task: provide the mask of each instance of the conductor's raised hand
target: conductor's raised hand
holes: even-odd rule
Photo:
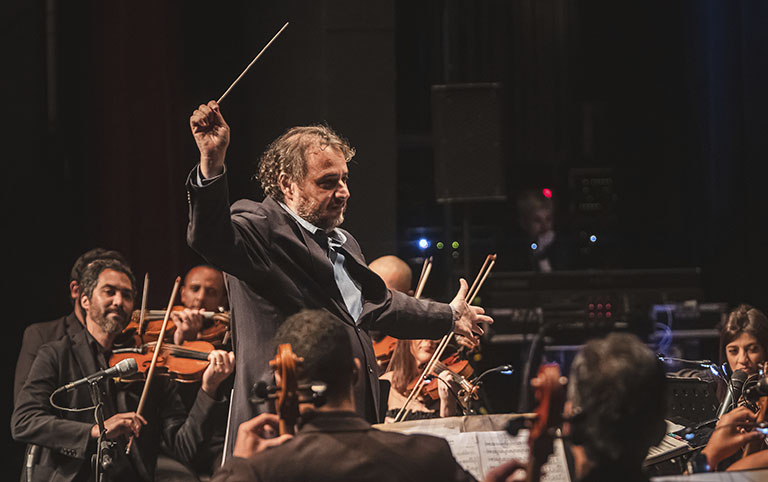
[[[225,156],[230,137],[230,130],[220,111],[218,103],[212,100],[205,104],[201,104],[193,113],[190,118],[190,127],[201,155],[200,160],[202,177],[209,178],[215,176],[223,172]]]
[[[477,340],[477,335],[482,335],[484,332],[479,323],[493,323],[493,319],[485,314],[483,308],[469,305],[465,299],[468,292],[468,286],[466,281],[462,278],[460,281],[460,287],[458,292],[454,299],[450,302],[454,315],[454,332],[475,341]]]

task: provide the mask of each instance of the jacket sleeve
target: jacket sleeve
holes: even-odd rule
[[[60,416],[58,411],[51,406],[49,399],[54,390],[60,386],[59,368],[61,365],[58,354],[50,345],[43,345],[33,363],[26,381],[17,398],[11,421],[11,431],[14,439],[21,442],[38,444],[70,457],[84,459],[91,453],[88,446],[91,441],[90,434],[92,423],[66,419]]]
[[[374,318],[371,329],[377,330],[398,338],[417,339],[437,339],[449,333],[453,328],[453,312],[449,304],[416,298],[397,291],[390,290],[386,300]]]
[[[186,184],[189,204],[189,221],[187,231],[187,244],[211,264],[242,279],[252,276],[254,270],[261,271],[269,269],[271,263],[268,255],[269,237],[265,213],[245,212],[231,215],[226,173],[200,186],[192,181],[197,175],[198,166],[188,176]]]
[[[22,342],[15,369],[14,386],[14,402],[22,388],[29,373],[38,351],[43,342],[40,332],[35,325],[30,325],[25,329]]]
[[[219,417],[214,416],[217,412],[226,411],[228,406],[228,400],[217,401],[200,389],[194,404],[186,416],[182,401],[172,382],[167,385],[166,405],[161,415],[164,424],[163,435],[166,445],[172,448],[175,456],[179,461],[192,465],[202,447],[211,440],[215,429],[214,423]]]

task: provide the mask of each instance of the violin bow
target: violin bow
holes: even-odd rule
[[[143,288],[142,300],[141,307],[138,334],[142,338],[144,333],[145,328],[144,324],[147,312],[146,308],[148,292],[149,278],[148,272],[145,274]],[[142,340],[143,343],[143,337]]]
[[[422,293],[427,280],[431,272],[432,264],[432,256],[431,256],[425,260],[422,269],[417,285],[417,288],[414,297],[418,299]]]
[[[411,391],[405,402],[395,417],[394,422],[401,421],[406,411],[408,405],[412,400],[416,394],[420,392],[425,382],[427,377],[432,371],[437,363],[440,359],[447,346],[452,339],[455,332],[451,331],[441,339],[440,343],[420,376],[418,381]],[[469,304],[476,296],[494,265],[496,258],[496,254],[489,254],[486,258],[483,264],[465,298],[465,301]]]
[[[157,361],[162,345],[171,311],[180,285],[181,277],[177,276],[173,287],[172,292],[163,322],[154,351],[150,366],[147,373],[145,382],[136,413],[140,416],[144,406],[149,389],[154,373]],[[131,448],[134,437],[131,436],[126,447],[126,455],[130,453]]]
[[[217,103],[221,103],[228,94],[232,89],[255,63],[259,58],[276,39],[283,31],[289,24],[287,21],[284,25],[264,47],[244,70],[235,80],[218,100]]]

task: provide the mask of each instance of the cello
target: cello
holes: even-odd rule
[[[269,362],[270,367],[274,370],[276,383],[272,386],[262,381],[253,386],[249,400],[253,404],[261,404],[271,401],[275,401],[275,409],[279,418],[279,435],[293,434],[300,414],[299,404],[310,403],[317,407],[325,404],[325,396],[326,384],[322,382],[299,383],[302,373],[303,358],[299,357],[293,352],[290,344],[280,344],[275,358]]]

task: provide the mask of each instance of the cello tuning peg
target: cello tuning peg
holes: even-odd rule
[[[272,395],[277,392],[277,388],[273,385],[269,385],[264,381],[260,381],[253,385],[251,390],[251,394],[249,398],[249,402],[253,404],[262,404],[266,402],[271,398],[275,398]]]

